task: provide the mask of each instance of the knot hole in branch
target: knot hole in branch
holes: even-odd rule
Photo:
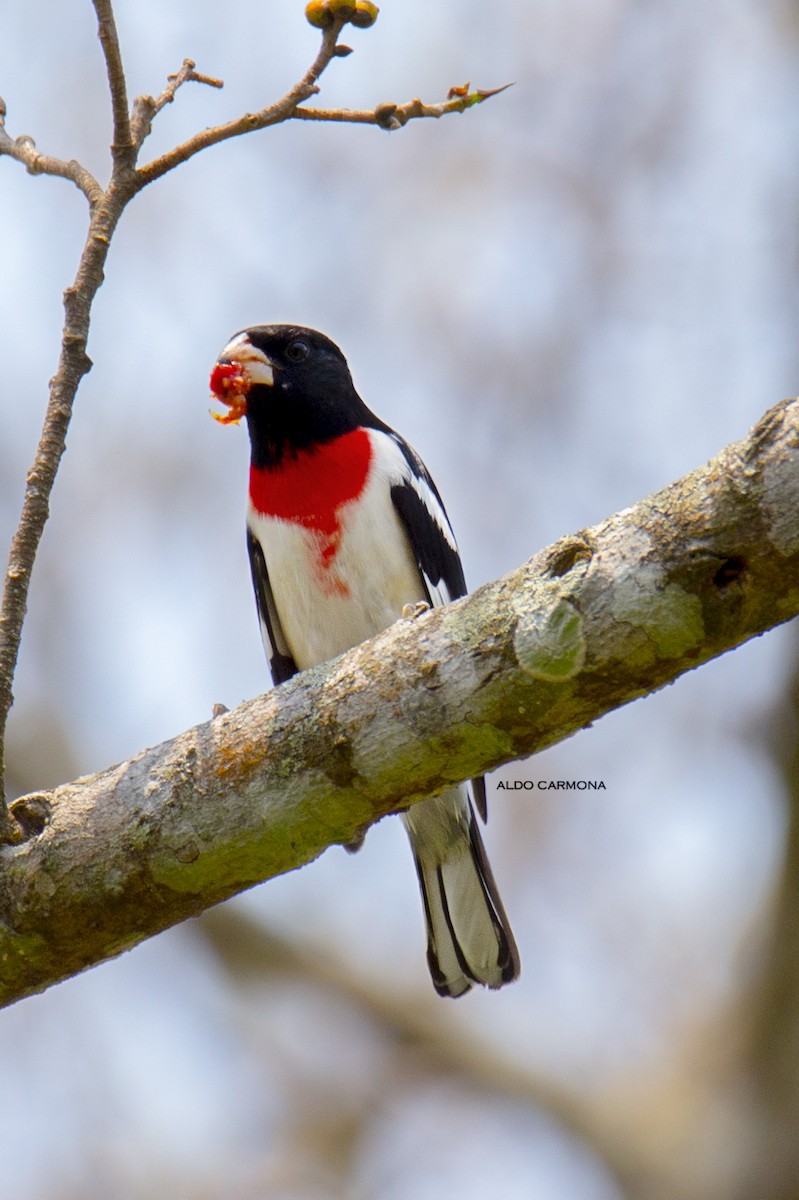
[[[9,805],[9,812],[20,828],[23,836],[21,840],[26,841],[41,834],[49,823],[51,815],[51,804],[49,796],[45,793],[34,793],[16,800]]]
[[[559,578],[564,576],[579,563],[589,561],[593,553],[592,547],[586,539],[580,536],[563,538],[556,545],[548,563],[548,573],[553,577]]]
[[[739,582],[748,569],[748,564],[743,556],[736,555],[727,558],[715,572],[713,578],[713,583],[720,591],[734,583]]]

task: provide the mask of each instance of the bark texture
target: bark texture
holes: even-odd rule
[[[589,530],[562,539],[517,570],[449,607],[397,624],[373,640],[269,693],[105,772],[17,802],[12,811],[27,833],[25,842],[0,849],[0,1003],[7,1004],[115,954],[245,888],[310,861],[331,844],[347,842],[380,817],[473,774],[541,749],[799,612],[799,399],[770,409],[750,434],[699,470]]]

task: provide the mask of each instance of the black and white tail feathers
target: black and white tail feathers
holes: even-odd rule
[[[499,988],[519,975],[518,951],[491,872],[474,812],[464,786],[414,805],[403,817],[412,847],[421,890],[427,925],[427,958],[435,989],[440,995],[457,997],[467,992],[475,982],[491,988]]]

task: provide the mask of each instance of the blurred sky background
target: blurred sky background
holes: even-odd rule
[[[446,500],[472,587],[505,573],[555,538],[596,522],[701,464],[799,386],[797,234],[799,187],[799,11],[789,0],[386,0],[374,29],[344,31],[356,53],[328,68],[319,104],[357,108],[414,97],[441,101],[451,85],[517,86],[474,111],[398,131],[294,122],[210,150],[145,191],[122,217],[94,313],[89,351],[95,366],[81,388],[32,589],[9,735],[12,783],[27,791],[100,769],[208,718],[216,701],[233,706],[268,686],[244,548],[247,434],[210,421],[207,373],[231,332],[249,324],[290,321],[321,328],[343,347],[364,400],[421,451]],[[338,850],[106,965],[0,1013],[0,1154],[3,1200],[123,1198],[437,1200],[732,1196],[747,1164],[749,1111],[739,1080],[740,1016],[759,974],[784,847],[787,812],[773,742],[785,715],[797,639],[785,628],[717,661],[534,759],[497,772],[490,784],[489,851],[522,952],[523,976],[514,987],[448,1004],[430,989],[414,868],[398,821],[381,822],[354,858]],[[118,0],[116,9],[131,95],[157,92],[186,55],[226,88],[185,87],[158,119],[145,160],[191,134],[280,97],[311,63],[319,43],[298,0]],[[84,199],[68,182],[32,176],[0,158],[0,529],[6,553],[59,351],[62,289],[72,280],[87,226]],[[111,116],[89,0],[10,0],[0,12],[0,86],[10,131],[107,179]],[[602,779],[605,792],[496,792],[497,779]]]

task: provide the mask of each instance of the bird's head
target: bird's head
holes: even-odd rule
[[[344,355],[327,336],[311,329],[292,325],[268,325],[251,327],[233,336],[220,355],[211,373],[211,392],[229,411],[213,415],[223,424],[237,423],[243,415],[247,419],[254,465],[267,467],[277,465],[286,455],[293,457],[299,452],[334,439],[362,425],[373,425],[379,423],[357,394]]]
[[[287,421],[293,425],[299,416],[316,426],[320,421],[324,426],[332,415],[339,417],[358,400],[344,355],[331,340],[319,332],[298,326],[274,325],[253,327],[235,334],[219,356],[212,372],[210,384],[213,397],[226,406],[228,412],[212,414],[223,424],[237,423],[242,416],[269,424]]]

